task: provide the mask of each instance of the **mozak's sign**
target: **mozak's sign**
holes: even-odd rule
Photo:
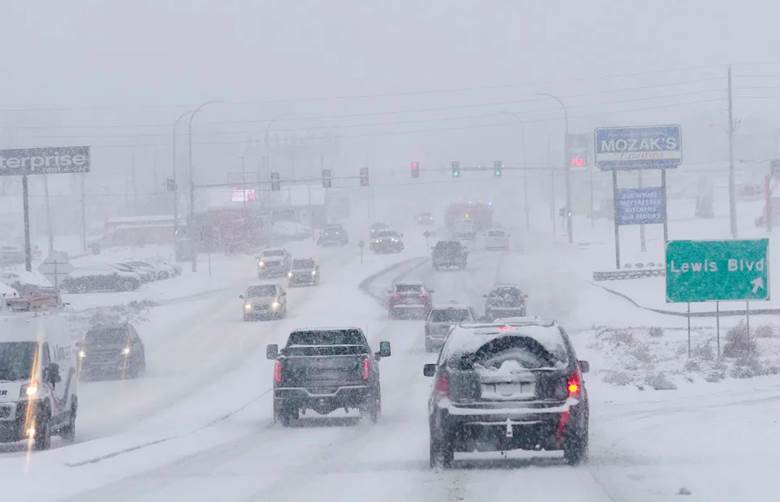
[[[602,170],[660,169],[677,168],[682,161],[682,141],[680,125],[664,125],[644,127],[619,127],[599,128],[594,130],[594,153],[596,164]]]
[[[54,147],[19,149],[8,149],[0,150],[0,176],[50,174],[85,173],[90,171],[90,146],[72,146],[70,147]]]

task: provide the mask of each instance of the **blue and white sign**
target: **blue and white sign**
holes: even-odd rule
[[[594,133],[594,155],[596,164],[601,170],[657,169],[678,167],[682,160],[682,143],[680,125],[665,125],[663,126],[606,128],[597,128]]]
[[[651,224],[663,223],[666,216],[665,208],[666,204],[665,195],[663,187],[652,187],[650,188],[622,189],[617,191],[617,198],[616,205],[617,213],[616,217],[618,225]]]

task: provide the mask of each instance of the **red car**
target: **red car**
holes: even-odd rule
[[[406,318],[425,319],[432,308],[432,296],[433,290],[428,290],[422,282],[404,282],[402,283],[396,283],[390,291],[389,289],[388,309],[389,317],[394,319],[399,318]]]

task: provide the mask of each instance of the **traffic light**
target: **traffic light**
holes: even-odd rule
[[[271,190],[274,191],[279,191],[280,189],[280,177],[279,172],[271,172],[270,176],[271,178]]]
[[[419,178],[420,172],[420,166],[419,161],[412,161],[410,165],[411,169],[411,177],[414,178]]]
[[[567,162],[569,168],[580,169],[584,169],[588,167],[588,159],[590,148],[591,136],[586,134],[568,134],[566,145],[567,149]]]
[[[452,161],[451,165],[452,175],[453,178],[459,178],[461,174],[460,162],[456,161]]]
[[[323,188],[331,188],[332,186],[332,174],[330,169],[323,169],[322,172],[322,184]]]
[[[360,186],[369,186],[369,171],[368,167],[361,167],[360,170]]]
[[[177,185],[176,181],[172,178],[167,178],[166,181],[166,190],[169,192],[173,192],[177,191]]]
[[[502,175],[503,166],[502,161],[498,160],[493,162],[494,176],[497,177],[501,177]]]

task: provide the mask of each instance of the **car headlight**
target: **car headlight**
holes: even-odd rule
[[[78,356],[79,354],[79,358],[82,359],[86,357],[86,354],[84,350],[80,350]]]
[[[316,270],[312,270],[312,272],[311,272],[313,276],[317,274],[317,271]]]
[[[249,303],[245,303],[244,308],[244,309],[248,311],[252,309],[252,304]]]
[[[293,274],[291,270],[289,273],[288,271],[288,277],[291,278],[293,277]]]
[[[122,354],[126,356],[130,354],[131,350],[129,346],[128,347],[124,347],[122,350]]]
[[[273,310],[277,310],[280,306],[280,303],[278,301],[274,301],[271,305],[271,306]]]
[[[37,396],[39,388],[37,382],[32,381],[28,384],[22,385],[20,392],[20,399],[29,398],[33,398]]]
[[[265,266],[265,262],[261,260],[261,261],[258,262],[258,266],[259,268],[263,268]]]

